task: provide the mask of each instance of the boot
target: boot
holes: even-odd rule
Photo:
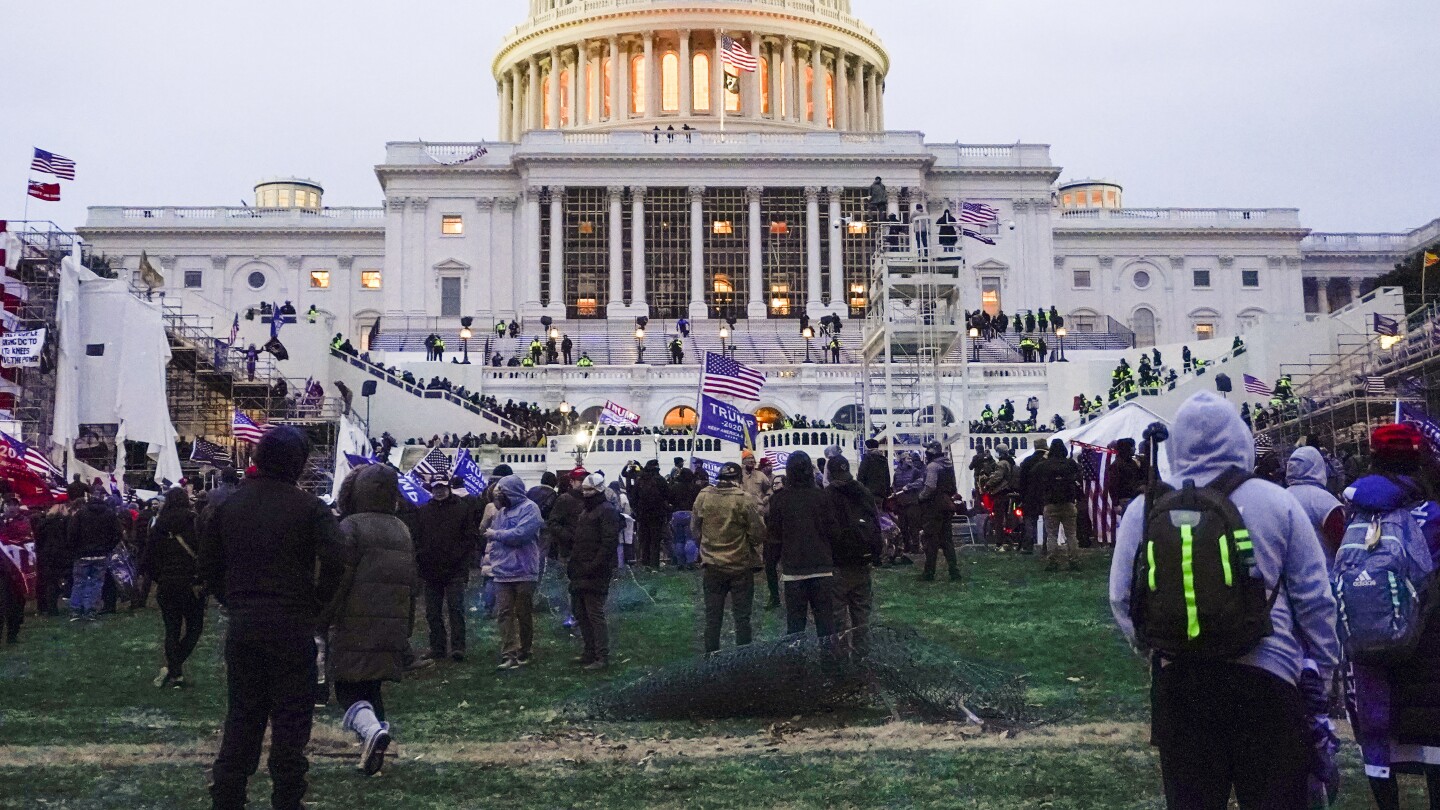
[[[383,766],[384,756],[390,742],[389,725],[378,719],[371,704],[367,701],[359,701],[350,707],[345,714],[343,726],[346,730],[352,731],[363,744],[361,760],[357,767],[368,775],[372,775],[380,771]]]
[[[1400,810],[1400,798],[1398,781],[1393,775],[1388,778],[1369,777],[1369,782],[1378,810]]]
[[[949,575],[950,581],[955,582],[961,581],[961,571],[956,567],[952,567],[949,571]]]

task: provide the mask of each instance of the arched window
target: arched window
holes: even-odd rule
[[[646,111],[645,105],[647,90],[647,72],[644,55],[637,55],[631,59],[631,111],[637,115],[643,115]]]
[[[573,123],[572,108],[572,101],[570,92],[571,80],[571,72],[567,69],[560,72],[560,126],[564,127]]]
[[[680,68],[678,55],[674,52],[666,52],[662,59],[662,110],[666,112],[675,112],[679,110],[680,104],[679,82]]]
[[[759,78],[761,89],[761,113],[767,115],[771,113],[771,92],[770,63],[768,58],[762,58],[760,61]]]
[[[1154,346],[1156,342],[1156,320],[1154,312],[1146,306],[1135,309],[1131,319],[1131,327],[1135,334],[1136,347],[1147,347]]]
[[[696,412],[694,408],[687,406],[679,406],[671,409],[665,416],[663,423],[666,428],[693,428],[696,424]]]
[[[864,417],[862,407],[853,403],[842,407],[835,414],[831,421],[837,426],[845,429],[858,430],[862,427]]]
[[[593,406],[582,411],[578,421],[582,424],[597,424],[604,410],[602,406]]]
[[[693,58],[692,84],[693,88],[693,99],[692,104],[694,112],[709,112],[711,108],[710,93],[710,83],[711,61],[708,53],[696,53]]]
[[[603,86],[601,89],[603,116],[607,119],[612,118],[612,106],[613,102],[612,97],[612,72],[613,68],[611,59],[607,56],[603,61],[602,76]]]
[[[766,406],[757,409],[754,414],[762,431],[779,429],[782,425],[785,417],[783,413],[775,408]]]

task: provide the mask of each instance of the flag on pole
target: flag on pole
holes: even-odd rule
[[[1243,378],[1245,390],[1249,393],[1258,396],[1268,398],[1274,395],[1273,388],[1260,379],[1246,373]]]
[[[4,442],[3,453],[9,459],[24,466],[32,474],[42,479],[57,478],[63,480],[64,474],[39,450],[0,430],[0,441]]]
[[[411,473],[398,477],[398,484],[401,494],[411,503],[416,506],[422,506],[433,498],[426,489],[425,485],[415,477],[415,473],[412,469]]]
[[[960,220],[966,223],[982,226],[992,225],[999,221],[999,211],[993,207],[983,203],[962,202]]]
[[[1440,263],[1440,255],[1426,251],[1423,254],[1422,266],[1427,269]]]
[[[741,71],[752,72],[758,70],[759,64],[757,59],[751,52],[730,36],[723,34],[721,39],[722,47],[722,62]]]
[[[731,396],[752,401],[759,401],[759,394],[766,381],[765,374],[750,368],[734,360],[714,352],[706,352],[702,381],[702,393],[723,396]]]
[[[74,161],[59,155],[35,147],[30,170],[53,175],[64,180],[74,180],[76,165]]]
[[[42,183],[33,181],[29,181],[28,186],[28,195],[42,201],[57,202],[61,200],[61,188],[59,183]]]
[[[599,421],[601,425],[611,425],[627,427],[632,427],[638,425],[640,420],[640,415],[623,407],[611,401],[607,401],[600,415]]]
[[[412,469],[411,474],[419,480],[427,482],[442,478],[448,481],[450,476],[451,464],[449,457],[439,448],[434,448]]]
[[[283,322],[283,317],[281,314],[281,309],[279,305],[271,304],[271,325],[270,333],[272,339],[277,339]]]
[[[229,335],[228,344],[232,347],[236,344],[239,332],[239,317],[237,313],[234,317]]]
[[[1108,476],[1114,450],[1075,442],[1074,446],[1081,449],[1080,458],[1087,512],[1090,518],[1096,544],[1113,545],[1118,522],[1115,505],[1108,492]]]
[[[1399,332],[1399,322],[1395,319],[1384,316],[1376,312],[1373,317],[1374,332],[1379,335],[1384,336],[1398,336]]]
[[[972,230],[966,228],[962,228],[963,235],[985,244],[993,246],[998,243],[993,238]]]
[[[232,434],[236,441],[243,441],[253,444],[258,443],[263,436],[270,430],[270,426],[260,426],[242,412],[237,410],[234,414],[232,421]]]
[[[193,444],[190,460],[203,465],[216,466],[231,464],[232,460],[230,452],[221,445],[202,439],[196,439]]]
[[[457,460],[454,475],[463,481],[467,495],[478,496],[484,493],[486,486],[486,480],[482,471],[471,455],[469,449],[462,449]]]
[[[1365,391],[1368,396],[1382,397],[1387,395],[1387,388],[1385,376],[1367,376],[1365,379]]]

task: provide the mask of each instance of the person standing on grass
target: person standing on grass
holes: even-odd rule
[[[1022,554],[1033,554],[1038,537],[1039,518],[1043,512],[1045,500],[1045,492],[1043,483],[1035,473],[1036,469],[1046,458],[1047,452],[1045,440],[1038,438],[1033,440],[1033,452],[1021,461],[1018,470],[1018,494],[1021,504],[1023,519],[1023,535],[1019,545]]]
[[[432,499],[419,508],[414,517],[416,561],[424,586],[430,649],[427,658],[440,660],[448,656],[456,662],[463,661],[466,649],[464,595],[477,542],[478,532],[474,507],[464,499],[454,495],[449,480],[439,480],[431,486]]]
[[[27,590],[23,571],[7,553],[0,552],[0,629],[4,629],[4,643],[11,645],[18,643],[27,597]],[[34,543],[34,537],[29,518],[24,512],[20,501],[12,495],[6,495],[3,512],[0,516],[0,543],[17,548]]]
[[[228,705],[220,750],[213,767],[210,791],[215,810],[237,810],[246,806],[248,779],[257,769],[267,724],[271,731],[269,770],[273,785],[271,801],[276,810],[299,810],[307,787],[308,760],[305,753],[312,727],[317,666],[316,630],[321,624],[321,609],[332,600],[344,572],[338,545],[339,529],[335,517],[322,501],[298,488],[297,482],[311,450],[307,437],[295,427],[281,426],[270,429],[254,449],[255,473],[211,517],[201,538],[198,567],[201,578],[229,615],[225,647]]]
[[[835,570],[831,542],[841,528],[829,496],[816,485],[816,471],[808,454],[796,450],[787,460],[784,487],[772,496],[766,525],[768,537],[766,552],[767,563],[776,561],[784,589],[788,634],[804,633],[808,620],[813,620],[817,637],[822,639],[835,634],[834,578]]]
[[[200,537],[196,532],[197,517],[184,488],[175,487],[166,494],[164,504],[149,531],[149,537],[140,566],[142,573],[155,583],[157,600],[164,626],[164,663],[153,683],[156,688],[171,686],[178,689],[185,687],[184,665],[200,640],[203,630],[206,600],[197,575]]]
[[[73,562],[68,544],[68,528],[71,518],[83,504],[86,490],[83,484],[71,482],[68,486],[63,500],[50,508],[36,525],[37,611],[46,616],[57,617],[61,614],[57,604],[66,572],[70,570]]]
[[[891,476],[889,460],[881,448],[878,440],[872,439],[866,441],[866,450],[861,462],[856,479],[870,493],[877,503],[882,502],[891,495]]]
[[[609,639],[606,606],[610,583],[617,566],[622,518],[617,508],[607,499],[604,476],[598,473],[587,475],[580,487],[583,508],[576,521],[574,536],[567,568],[573,613],[581,632],[584,645],[582,655],[574,662],[590,671],[607,669],[609,661]]]
[[[68,528],[68,545],[73,563],[70,603],[72,621],[82,619],[94,621],[100,611],[105,582],[108,575],[108,557],[124,539],[119,513],[110,504],[103,488],[98,485],[89,491],[83,505],[76,510],[70,520]]]
[[[637,523],[636,528],[639,564],[651,569],[657,569],[660,564],[660,556],[667,525],[673,512],[670,489],[661,474],[659,462],[652,458],[645,466],[634,486],[632,501]]]
[[[1221,495],[1243,520],[1250,545],[1235,545],[1253,564],[1234,573],[1260,581],[1248,587],[1263,587],[1260,631],[1270,630],[1237,656],[1212,655],[1167,656],[1144,645],[1153,662],[1152,739],[1158,750],[1168,808],[1225,808],[1233,789],[1241,808],[1307,808],[1307,779],[1312,752],[1303,698],[1297,685],[1307,656],[1315,661],[1322,682],[1328,683],[1338,660],[1337,613],[1322,549],[1300,504],[1280,487],[1254,478],[1254,440],[1233,405],[1207,391],[1192,396],[1179,410],[1170,428],[1169,451],[1173,471],[1163,482],[1169,487],[1211,488],[1204,495]],[[1173,509],[1150,520],[1147,494],[1133,501],[1120,522],[1110,575],[1109,600],[1117,624],[1132,644],[1140,637],[1136,624],[1168,639],[1177,633],[1199,642],[1217,630],[1218,614],[1187,606],[1200,598],[1215,599],[1236,585],[1224,585],[1215,556],[1197,556],[1188,579],[1210,583],[1186,594],[1179,550],[1147,544],[1147,538],[1180,534],[1168,518],[1184,517]],[[1179,623],[1161,625],[1133,611],[1138,598],[1144,598]],[[1153,587],[1136,580],[1137,563],[1156,573]],[[1211,508],[1198,534],[1213,536],[1216,514]],[[1135,585],[1172,598],[1163,604],[1150,599]],[[1195,617],[1187,633],[1186,615]],[[1232,635],[1249,644],[1249,636]]]
[[[952,522],[955,511],[954,498],[958,490],[953,466],[940,442],[931,442],[925,447],[926,463],[923,481],[918,496],[918,507],[921,517],[921,532],[925,558],[921,581],[934,581],[938,557],[943,553],[948,566],[950,581],[959,582],[961,577],[952,536]]]
[[[884,551],[876,502],[871,493],[851,476],[849,462],[842,456],[837,456],[826,463],[829,479],[828,492],[832,497],[833,509],[841,528],[832,541],[833,558],[836,568],[835,583],[837,632],[853,631],[850,642],[856,653],[863,656],[867,650],[867,629],[872,608],[872,588],[871,567],[881,561]]]
[[[742,490],[754,500],[762,516],[768,516],[770,500],[774,492],[774,481],[769,471],[761,468],[753,451],[745,450],[741,454],[742,478],[740,484]],[[774,609],[780,607],[780,583],[777,564],[766,555],[765,564],[765,572],[768,595],[766,609]]]
[[[527,497],[525,485],[520,476],[512,475],[501,479],[493,493],[497,514],[484,535],[489,544],[491,574],[497,589],[497,615],[501,645],[501,661],[497,669],[506,670],[527,666],[531,659],[533,639],[533,616],[534,594],[541,567],[540,533],[544,523],[539,507]]]
[[[400,499],[397,471],[385,465],[366,465],[352,472],[343,484],[338,505],[341,513],[339,549],[345,572],[325,615],[329,628],[327,661],[338,705],[346,708],[342,727],[354,733],[363,747],[358,768],[369,776],[381,771],[392,738],[382,694],[383,682],[403,679],[414,616],[414,594],[420,583],[410,531],[396,515]]]
[[[755,573],[762,568],[761,550],[765,543],[766,531],[758,506],[741,488],[742,467],[730,461],[721,467],[716,486],[704,489],[696,497],[689,523],[690,533],[698,539],[703,567],[703,586],[705,619],[704,642],[706,653],[718,652],[726,598],[730,600],[737,647],[748,645],[752,637],[751,619],[754,597]]]
[[[1078,502],[1083,495],[1083,472],[1078,463],[1069,457],[1067,449],[1062,440],[1056,439],[1051,442],[1047,457],[1035,467],[1034,475],[1044,495],[1044,551],[1046,571],[1059,571],[1059,554],[1058,541],[1060,530],[1065,529],[1066,553],[1069,569],[1074,572],[1080,570],[1078,532]]]

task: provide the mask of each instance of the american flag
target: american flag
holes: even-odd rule
[[[1387,388],[1385,376],[1367,376],[1365,379],[1365,391],[1367,395],[1372,396],[1383,397],[1387,395]]]
[[[739,70],[747,72],[755,72],[759,67],[757,58],[747,49],[734,39],[728,36],[722,36],[722,62]]]
[[[787,465],[791,453],[787,451],[767,450],[765,456],[772,464],[775,468],[782,469]]]
[[[240,327],[238,314],[235,314],[228,340],[229,345],[233,347],[237,341]]]
[[[230,452],[220,445],[203,439],[196,439],[193,444],[190,460],[203,465],[216,466],[233,463]]]
[[[962,202],[960,218],[962,222],[983,226],[992,225],[998,221],[999,211],[993,207],[983,203]]]
[[[76,165],[74,161],[59,155],[35,147],[31,166],[31,170],[44,173],[51,174],[64,180],[74,180]]]
[[[1417,428],[1425,438],[1427,448],[1432,458],[1437,457],[1440,446],[1440,426],[1426,415],[1420,406],[1402,403],[1397,406],[1396,421],[1401,424],[1410,424]]]
[[[28,181],[28,195],[42,201],[57,202],[61,200],[61,188],[59,183],[43,183],[32,181]]]
[[[1119,516],[1107,488],[1109,469],[1115,451],[1103,448],[1076,442],[1072,444],[1081,450],[1079,461],[1083,475],[1083,482],[1087,513],[1090,519],[1096,543],[1107,545],[1114,544]]]
[[[1251,394],[1267,398],[1273,396],[1273,389],[1262,380],[1246,373],[1243,378],[1245,390]]]
[[[993,238],[972,230],[962,228],[963,234],[965,236],[976,240],[985,244],[993,246],[997,244]]]
[[[410,475],[419,480],[428,482],[444,477],[447,481],[450,475],[451,465],[449,457],[439,448],[433,448],[412,470]]]
[[[1398,336],[1399,332],[1399,322],[1395,319],[1384,316],[1376,312],[1373,317],[1374,319],[1374,332],[1379,335],[1386,336]]]
[[[754,370],[718,353],[707,352],[703,374],[702,389],[704,393],[722,396],[731,396],[752,401],[759,401],[759,394],[766,381],[764,373]]]
[[[243,441],[253,444],[258,443],[269,430],[269,426],[262,426],[258,425],[242,412],[237,410],[234,414],[232,422],[232,434],[236,441]]]
[[[0,432],[0,440],[3,440],[4,447],[0,449],[4,455],[14,461],[22,464],[33,474],[42,479],[57,478],[63,480],[64,474],[41,451],[4,432]]]

